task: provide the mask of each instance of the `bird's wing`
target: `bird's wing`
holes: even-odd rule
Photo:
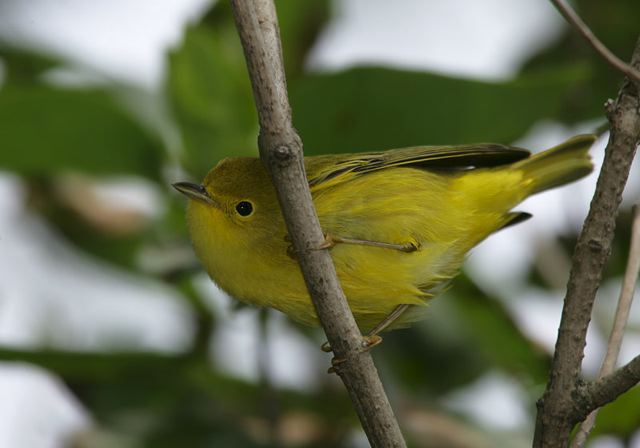
[[[316,186],[347,173],[360,174],[392,167],[402,166],[440,170],[460,170],[479,167],[491,167],[509,164],[528,157],[531,153],[524,149],[497,144],[475,144],[456,146],[420,146],[384,151],[310,157],[305,159],[306,168],[310,186]]]

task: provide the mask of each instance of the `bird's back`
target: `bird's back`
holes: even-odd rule
[[[313,199],[324,234],[350,239],[352,243],[337,244],[330,251],[350,306],[362,330],[373,328],[400,304],[423,305],[455,275],[469,250],[492,233],[527,216],[510,210],[531,194],[575,180],[587,174],[591,168],[588,152],[594,136],[578,136],[554,148],[531,157],[525,150],[497,145],[475,145],[451,147],[414,147],[383,152],[306,158],[305,163]],[[233,213],[234,204],[241,200],[254,200],[255,213],[245,221],[228,226],[224,212],[212,217],[204,205],[193,204],[192,235],[198,252],[212,277],[231,294],[244,301],[277,308],[296,320],[310,324],[318,322],[296,260],[287,255],[286,229],[268,176],[257,159],[228,159],[212,170],[205,182],[213,196],[222,195],[230,203],[226,213]],[[415,306],[395,324],[405,324],[419,317],[421,306]],[[416,248],[412,251],[397,250],[392,246]],[[353,244],[353,240],[383,244]]]

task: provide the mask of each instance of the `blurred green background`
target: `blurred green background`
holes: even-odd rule
[[[4,271],[0,288],[0,392],[15,388],[8,381],[7,371],[20,379],[35,371],[49,379],[81,417],[67,430],[42,429],[19,407],[10,421],[21,421],[18,431],[35,435],[28,446],[111,447],[367,447],[341,383],[324,372],[330,359],[318,350],[323,338],[321,331],[297,326],[274,312],[237,308],[205,279],[190,249],[184,222],[184,201],[169,187],[172,180],[199,180],[219,160],[229,155],[256,154],[257,121],[243,57],[227,1],[209,7],[182,30],[182,36],[166,55],[166,70],[159,89],[147,89],[109,77],[13,35],[7,23],[0,42],[2,81],[0,89],[0,187],[6,216],[15,216],[0,228],[0,257]],[[556,326],[571,251],[593,187],[593,179],[570,204],[538,202],[537,227],[524,227],[488,246],[433,306],[428,320],[410,329],[390,333],[373,353],[410,446],[421,447],[530,446],[536,400],[544,389],[554,332],[536,338],[536,329]],[[322,33],[335,24],[339,2],[281,0],[277,3],[294,121],[308,155],[429,144],[449,144],[491,141],[507,143],[556,142],[558,134],[594,130],[604,123],[602,103],[617,94],[622,77],[603,63],[575,34],[565,27],[525,60],[515,75],[491,81],[382,64],[362,64],[335,70],[310,70],[307,62]],[[640,2],[581,0],[574,3],[598,36],[622,59],[628,59],[639,33]],[[626,260],[630,213],[625,203],[588,346],[595,349],[591,365],[597,365]],[[637,387],[599,414],[593,446],[640,446],[640,391]],[[173,313],[181,317],[166,324],[169,342],[148,342],[137,333],[129,334],[117,323],[96,334],[77,331],[63,322],[81,322],[78,328],[91,328],[92,319],[103,311],[90,307],[85,294],[93,285],[134,326],[146,319],[159,323]],[[161,317],[128,303],[116,280],[143,287],[147,302],[157,293],[170,302]],[[50,299],[35,303],[38,319],[19,321],[20,297],[12,292],[18,283],[42,283],[41,292]],[[76,277],[89,279],[86,289],[53,285],[59,265],[73,264]],[[48,237],[26,236],[26,244],[13,241],[7,226],[40,232]],[[52,273],[54,281],[33,271],[18,272],[30,259]],[[636,305],[629,332],[630,341],[640,341],[640,318]],[[517,270],[502,258],[513,250],[522,254]],[[0,440],[31,440],[2,438],[9,427],[0,423]],[[112,283],[98,282],[102,270]],[[492,278],[483,277],[483,269],[496,272]],[[20,260],[12,258],[12,251],[22,251]],[[249,365],[248,369],[234,369],[233,364]],[[241,332],[242,342],[229,342]]]

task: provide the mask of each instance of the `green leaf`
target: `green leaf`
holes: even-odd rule
[[[466,275],[462,275],[454,281],[451,292],[456,294],[451,303],[457,309],[456,314],[461,324],[461,329],[467,336],[467,340],[471,342],[475,351],[489,360],[490,364],[517,375],[524,379],[527,384],[542,384],[546,381],[550,363],[550,356],[539,346],[526,337],[508,312],[500,302],[490,297],[473,283]]]
[[[5,69],[6,83],[30,83],[37,82],[39,77],[48,70],[58,66],[62,63],[53,56],[42,53],[37,51],[20,49],[0,41],[0,60],[3,64]]]
[[[162,153],[159,142],[144,130],[116,104],[112,97],[105,92],[93,89],[66,90],[40,85],[27,87],[10,85],[0,91],[0,168],[21,174],[34,176],[72,170],[95,174],[137,174],[158,179]]]
[[[615,434],[626,437],[630,437],[637,431],[640,426],[640,387],[635,387],[619,397],[613,402],[602,408],[599,412],[593,434]]]
[[[546,70],[550,67],[568,63],[580,63],[588,66],[593,75],[589,79],[571,86],[564,98],[561,120],[571,123],[587,114],[591,116],[603,116],[603,106],[606,99],[615,97],[624,76],[612,67],[571,27],[567,25],[562,35],[551,45],[542,49],[530,58],[523,66],[522,73],[532,73],[538,70]],[[638,38],[638,17],[640,17],[640,3],[636,0],[622,0],[608,3],[605,9],[601,0],[575,0],[572,4],[578,13],[600,40],[615,54],[624,61],[628,61]]]
[[[566,90],[573,84],[589,77],[591,73],[580,65],[497,83],[452,78],[429,73],[404,71],[384,68],[357,68],[339,73],[310,75],[301,80],[292,87],[292,103],[295,124],[301,135],[308,155],[336,152],[351,152],[429,144],[455,144],[487,141],[510,142],[521,136],[535,122],[542,119],[550,119],[558,115],[561,101]]]
[[[184,150],[183,165],[197,178],[202,178],[217,161],[227,156],[256,155],[258,127],[257,117],[243,51],[237,35],[229,5],[223,2],[215,5],[200,23],[187,29],[183,43],[170,54],[167,90],[170,103],[182,134]],[[287,73],[290,81],[301,74],[306,55],[329,16],[329,2],[325,0],[312,2],[301,2],[294,0],[279,0],[277,5]]]
[[[222,25],[214,31],[204,26],[195,26],[188,29],[181,47],[171,52],[169,60],[169,73],[167,85],[169,100],[182,133],[184,149],[183,159],[185,167],[198,178],[202,178],[217,161],[224,157],[232,155],[254,155],[256,149],[257,119],[248,76],[240,44],[231,23]]]
[[[296,0],[276,0],[275,4],[277,13],[286,74],[289,82],[302,75],[304,65],[308,53],[315,43],[318,36],[331,16],[331,2],[327,0],[301,1]],[[233,27],[234,21],[230,2],[217,2],[201,21],[201,25],[206,27],[215,32],[225,27]]]
[[[483,357],[478,354],[468,342],[466,336],[457,331],[459,323],[447,321],[448,316],[442,313],[442,307],[437,310],[430,306],[425,321],[415,324],[410,328],[394,331],[384,335],[384,341],[374,354],[378,365],[385,366],[393,372],[396,382],[402,385],[402,389],[414,393],[423,393],[429,396],[441,396],[476,380],[491,367]]]
[[[388,364],[406,389],[414,391],[425,391],[433,395],[441,395],[474,381],[490,370],[499,369],[512,375],[534,394],[538,393],[531,386],[545,383],[550,359],[546,353],[523,334],[501,303],[487,295],[462,274],[455,279],[450,290],[430,302],[424,321],[417,323],[410,329],[390,332],[379,350],[385,354],[379,360]]]
[[[345,391],[329,382],[315,390],[302,392],[273,388],[265,383],[254,384],[230,377],[217,371],[205,353],[191,354],[164,354],[145,352],[82,353],[57,350],[18,350],[0,346],[0,360],[5,363],[14,362],[34,364],[60,376],[68,387],[91,414],[97,424],[117,434],[126,435],[145,443],[141,446],[165,447],[256,446],[255,438],[250,438],[249,423],[259,421],[267,425],[283,417],[301,413],[312,417],[317,433],[310,438],[317,441],[312,446],[336,446],[355,426],[355,417]]]
[[[628,61],[638,38],[638,18],[640,14],[640,2],[633,0],[620,0],[609,3],[605,9],[601,0],[576,0],[572,3],[576,11],[600,40],[615,54],[624,61]],[[566,25],[563,34],[551,45],[542,49],[526,63],[524,70],[529,70],[542,68],[571,61],[581,61],[586,62],[603,70],[597,74],[606,76],[610,82],[609,88],[614,90],[619,83],[623,76],[608,64],[583,38],[574,28]]]
[[[301,75],[307,54],[315,43],[319,34],[331,15],[331,3],[326,0],[305,1],[293,0],[277,0],[276,5],[283,49],[283,55],[287,80],[291,82]]]

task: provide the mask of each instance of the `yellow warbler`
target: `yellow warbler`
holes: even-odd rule
[[[532,156],[524,149],[492,144],[457,146],[424,146],[365,153],[306,157],[305,164],[314,204],[341,283],[359,328],[376,334],[387,327],[403,326],[420,318],[424,305],[456,274],[468,251],[493,232],[528,218],[530,214],[509,211],[530,195],[579,179],[593,170],[588,151],[595,139],[594,135],[580,135],[544,152]],[[291,255],[287,233],[273,186],[260,160],[256,158],[228,158],[220,162],[207,175],[202,185],[180,182],[173,186],[190,199],[187,211],[188,228],[196,253],[211,277],[220,287],[238,300],[260,306],[272,307],[305,324],[317,324],[318,320],[295,257]]]

